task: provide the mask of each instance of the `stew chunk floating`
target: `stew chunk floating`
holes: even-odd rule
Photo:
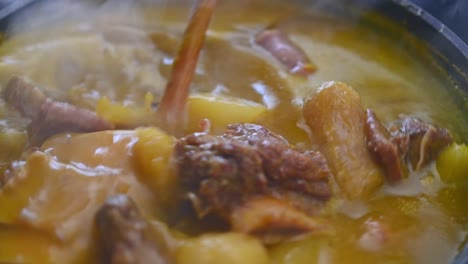
[[[225,264],[256,263],[300,264],[307,263],[450,263],[464,244],[468,227],[468,159],[466,110],[451,94],[451,83],[427,58],[426,50],[415,40],[395,42],[392,36],[407,34],[380,18],[363,16],[366,23],[357,24],[338,15],[281,1],[227,1],[201,0],[190,7],[169,1],[162,4],[135,3],[131,5],[109,1],[82,2],[64,8],[59,1],[50,1],[30,15],[12,19],[9,34],[0,48],[0,263],[102,263]]]

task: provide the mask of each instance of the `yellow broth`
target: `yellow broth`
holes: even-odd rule
[[[175,241],[176,263],[291,263],[446,263],[453,259],[465,237],[468,222],[467,179],[449,184],[441,182],[435,163],[396,186],[384,185],[378,193],[364,201],[349,201],[337,194],[325,216],[333,228],[333,234],[322,236],[311,235],[272,246],[259,245],[257,239],[233,236],[197,238],[201,233],[229,231],[215,220],[201,222],[186,214],[176,214],[177,220],[164,207],[181,208],[183,204],[171,204],[171,193],[176,190],[170,156],[174,139],[156,129],[138,129],[134,131],[109,131],[86,134],[62,134],[48,140],[41,148],[45,153],[19,156],[26,148],[25,120],[1,101],[0,167],[3,172],[12,162],[22,176],[0,195],[0,262],[55,263],[92,263],[97,261],[92,218],[95,212],[108,196],[124,192],[134,199],[147,219],[154,222],[165,221]],[[381,18],[370,16],[351,22],[317,11],[305,11],[300,7],[268,1],[221,1],[213,19],[191,89],[188,133],[196,131],[199,118],[207,117],[213,120],[213,133],[220,133],[228,122],[253,122],[261,124],[278,133],[299,149],[315,148],[303,128],[302,103],[325,81],[339,81],[347,83],[360,93],[364,107],[373,109],[385,124],[406,115],[418,116],[439,126],[449,128],[458,144],[468,141],[468,123],[465,110],[458,105],[450,94],[454,87],[427,57],[423,45]],[[188,7],[167,4],[163,7],[89,8],[82,7],[77,14],[58,23],[45,23],[45,17],[29,18],[39,24],[31,31],[19,26],[0,48],[0,83],[3,87],[12,75],[26,76],[53,98],[103,113],[116,110],[108,105],[120,105],[123,115],[114,115],[117,121],[129,111],[136,109],[128,118],[141,118],[141,122],[150,124],[148,94],[158,100],[162,94],[189,12]],[[291,39],[302,48],[318,67],[318,71],[307,79],[292,76],[271,56],[253,43],[254,33],[273,24],[288,33]],[[375,243],[374,225],[382,225],[390,234],[382,245]],[[195,256],[198,252],[211,252],[202,239],[220,244],[210,260]],[[216,104],[204,103],[203,98],[215,98]],[[148,172],[157,172],[162,178],[152,179]],[[160,157],[161,163],[153,163],[148,157]],[[229,250],[222,249],[221,243],[227,243]],[[241,246],[247,240],[253,247]],[[110,104],[101,105],[104,97]],[[152,148],[162,149],[157,154]]]

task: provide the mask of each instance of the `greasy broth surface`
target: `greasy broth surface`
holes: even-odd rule
[[[385,124],[405,115],[414,115],[451,130],[457,142],[467,142],[468,121],[449,94],[450,85],[421,54],[421,48],[412,46],[402,39],[400,44],[371,29],[314,12],[305,16],[297,8],[259,1],[220,3],[213,20],[192,87],[192,92],[245,99],[265,105],[268,111],[258,122],[277,132],[301,149],[314,147],[306,132],[301,129],[302,119],[300,110],[302,99],[311,95],[323,81],[343,81],[360,92],[364,106],[373,109]],[[3,86],[12,75],[26,76],[54,98],[94,110],[100,97],[132,107],[144,104],[145,93],[151,92],[157,99],[162,93],[187,19],[188,9],[169,5],[164,8],[122,9],[105,6],[95,9],[77,8],[83,12],[57,24],[46,23],[43,17],[33,31],[18,26],[13,37],[0,46],[0,82]],[[87,263],[96,256],[92,236],[93,204],[100,205],[110,194],[124,192],[133,197],[146,217],[151,220],[168,218],[158,208],[158,197],[139,181],[131,150],[138,138],[132,130],[78,135],[60,135],[48,141],[40,148],[51,156],[38,156],[27,174],[34,174],[46,183],[41,198],[22,207],[22,219],[15,224],[0,226],[0,261],[52,262],[61,263],[68,262]],[[334,202],[338,211],[327,216],[336,231],[329,237],[310,237],[268,248],[272,263],[342,263],[447,263],[453,258],[466,233],[468,201],[459,194],[460,190],[447,187],[438,180],[436,166],[432,166],[395,187],[386,186],[368,201],[351,202],[339,197]],[[252,43],[253,34],[272,23],[290,34],[291,39],[304,49],[320,70],[306,80],[292,76],[268,54]],[[374,247],[366,242],[365,229],[375,221],[385,223],[392,234],[383,248]],[[27,122],[1,102],[1,125],[3,130],[15,130],[21,139]],[[1,154],[3,170],[11,160],[20,158],[18,151],[9,151],[9,155]],[[188,224],[202,230],[211,227]],[[71,166],[60,166],[56,162],[68,162]],[[20,183],[15,187],[24,188],[31,187]],[[184,224],[176,223],[179,229],[185,230]]]

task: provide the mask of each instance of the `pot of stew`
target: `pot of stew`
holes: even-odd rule
[[[436,19],[408,1],[292,1],[264,0],[134,1],[112,0],[104,1],[14,1],[15,7],[1,13],[2,40],[0,51],[0,263],[127,263],[224,264],[251,263],[299,264],[308,263],[468,263],[463,251],[468,229],[468,49],[465,43]]]

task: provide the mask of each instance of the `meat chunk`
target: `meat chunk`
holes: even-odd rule
[[[28,129],[30,140],[34,144],[40,144],[46,139],[53,135],[65,132],[93,132],[113,129],[113,125],[98,116],[95,112],[85,109],[76,107],[67,103],[54,101],[48,98],[41,107],[37,118],[33,119]]]
[[[152,235],[152,230],[147,222],[144,220],[136,206],[128,196],[122,195],[110,197],[97,213],[95,219],[100,247],[102,253],[103,263],[121,264],[154,263],[162,264],[171,263],[168,256],[168,249],[161,241],[157,241]]]
[[[369,150],[375,157],[383,167],[385,170],[386,176],[390,183],[394,183],[404,178],[407,174],[407,168],[403,158],[403,156],[397,144],[391,141],[391,136],[389,131],[385,128],[372,110],[368,109],[366,112],[367,117],[365,127],[366,137]]]
[[[365,110],[362,107],[359,94],[352,88],[343,83],[337,82],[326,83],[309,99],[305,103],[303,111],[306,123],[311,130],[313,137],[313,141],[319,145],[319,149],[325,156],[331,169],[337,183],[346,196],[350,198],[362,198],[370,195],[383,183],[384,177],[379,166],[373,159],[367,147],[365,130],[366,116]]]
[[[287,35],[277,29],[267,29],[257,34],[255,38],[255,42],[266,50],[270,53],[281,63],[286,66],[289,71],[293,74],[304,76],[306,76],[313,73],[317,70],[315,66],[309,59],[303,50],[295,44],[289,39]]]
[[[86,109],[80,108],[64,102],[58,102],[44,95],[42,91],[35,86],[24,79],[17,77],[13,77],[4,89],[2,94],[7,103],[14,107],[25,116],[32,119],[32,121],[28,129],[30,141],[34,145],[42,143],[43,140],[55,134],[66,132],[90,132],[113,129],[113,125],[101,118],[96,113]]]
[[[366,134],[369,150],[376,158],[384,168],[389,181],[393,183],[397,182],[406,176],[408,172],[406,162],[407,160],[415,171],[419,170],[426,164],[435,159],[439,152],[453,141],[452,137],[447,129],[439,128],[432,125],[417,118],[410,117],[397,121],[390,127],[390,131],[385,128],[371,110],[367,110],[366,130]]]
[[[41,107],[47,99],[47,98],[40,89],[25,80],[25,79],[14,76],[9,81],[5,87],[2,92],[2,96],[6,102],[12,106],[22,114],[26,117],[33,119],[37,117],[40,111]]]
[[[322,208],[331,195],[331,189],[328,183],[330,175],[326,160],[317,152],[301,153],[291,148],[286,140],[261,126],[253,124],[230,124],[223,136],[214,136],[203,133],[192,134],[180,140],[176,145],[175,150],[176,160],[181,181],[189,191],[194,205],[201,217],[208,213],[213,213],[231,222],[231,226],[239,226],[236,219],[237,210],[246,206],[254,199],[261,197],[268,197],[282,204],[283,208],[289,207],[291,211],[297,211],[297,214],[314,215]],[[275,223],[267,229],[279,228],[279,223]]]
[[[226,140],[222,138],[205,134],[192,134],[178,142],[175,148],[179,172],[179,176],[183,184],[189,187],[199,198],[204,209],[201,211],[212,210],[225,217],[229,215],[231,208],[246,201],[251,194],[267,192],[267,179],[262,170],[262,161],[255,149],[241,142],[233,140]]]
[[[328,178],[330,174],[326,160],[320,152],[312,151],[301,153],[291,148],[285,139],[278,135],[261,126],[252,124],[240,124],[236,125],[229,125],[223,138],[232,139],[248,143],[249,146],[253,146],[260,157],[262,161],[262,167],[263,171],[272,185],[269,187],[275,187],[284,188],[305,193],[313,194],[318,197],[328,198],[330,194],[330,190],[328,187]],[[276,186],[275,182],[281,186]]]
[[[408,117],[396,122],[390,126],[389,130],[391,134],[393,142],[398,145],[400,150],[404,156],[406,160],[410,162],[414,170],[420,170],[425,165],[435,159],[440,152],[442,150],[453,142],[453,139],[450,133],[447,129],[437,127],[418,118],[412,117]]]

